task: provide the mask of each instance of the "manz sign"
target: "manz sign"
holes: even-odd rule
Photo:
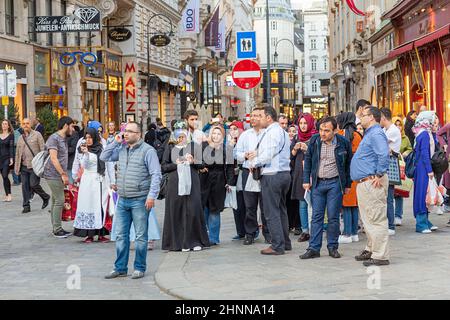
[[[124,72],[125,76],[124,79],[125,87],[124,85],[125,105],[125,113],[136,113],[137,95],[137,87],[136,83],[137,83],[136,61],[133,59],[124,59],[124,66],[125,64]]]

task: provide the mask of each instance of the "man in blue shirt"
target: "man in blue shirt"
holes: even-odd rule
[[[364,266],[378,265],[385,265],[389,264],[389,246],[388,221],[386,213],[387,207],[387,198],[389,183],[387,173],[389,165],[389,147],[387,138],[380,125],[381,113],[378,108],[371,106],[365,108],[361,116],[361,123],[365,131],[364,137],[352,159],[350,171],[351,179],[358,182],[357,193],[359,208],[361,217],[368,240],[365,250],[354,258],[358,261],[363,261]]]

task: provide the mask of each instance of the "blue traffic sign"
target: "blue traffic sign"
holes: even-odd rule
[[[238,31],[236,34],[237,59],[256,59],[257,55],[256,46],[256,33],[255,31],[251,31],[241,32]]]

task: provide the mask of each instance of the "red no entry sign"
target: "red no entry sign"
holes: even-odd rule
[[[239,87],[243,89],[251,89],[255,87],[260,83],[261,79],[261,70],[259,65],[255,62],[251,60],[240,60],[234,67],[232,73],[232,77],[235,84]]]

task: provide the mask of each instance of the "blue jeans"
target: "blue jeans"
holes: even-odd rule
[[[343,207],[343,214],[344,230],[343,234],[348,236],[353,235],[357,235],[358,229],[359,212],[358,207]]]
[[[433,225],[428,219],[428,213],[424,214],[417,214],[416,217],[416,232],[421,232],[427,229],[429,229],[434,226]]]
[[[402,219],[403,213],[403,204],[404,200],[403,197],[396,197],[394,198],[395,202],[395,217]]]
[[[389,185],[388,191],[387,204],[387,215],[388,219],[389,229],[394,230],[395,230],[395,219],[394,200],[394,187],[393,185]]]
[[[115,271],[120,272],[127,272],[130,248],[130,228],[133,221],[136,235],[135,244],[135,256],[134,269],[137,271],[146,272],[147,245],[148,239],[148,225],[149,211],[145,208],[146,196],[142,197],[136,198],[125,198],[119,197],[116,212],[114,217],[116,224],[117,231],[116,240],[116,251],[117,257],[115,263]]]
[[[209,240],[211,244],[219,244],[220,242],[219,238],[221,221],[220,212],[214,213],[210,212],[208,208],[204,208],[205,219],[206,223],[209,237]]]
[[[313,211],[311,225],[311,236],[309,244],[309,249],[319,252],[322,246],[322,240],[324,225],[325,209],[327,209],[328,218],[327,237],[328,242],[327,247],[330,249],[338,249],[338,240],[340,232],[340,210],[342,206],[342,200],[343,196],[341,190],[339,178],[329,180],[319,180],[316,186],[312,190],[311,198]]]
[[[307,233],[309,233],[308,211],[308,205],[306,201],[304,200],[300,200],[299,210],[300,220],[301,224],[302,232]]]

